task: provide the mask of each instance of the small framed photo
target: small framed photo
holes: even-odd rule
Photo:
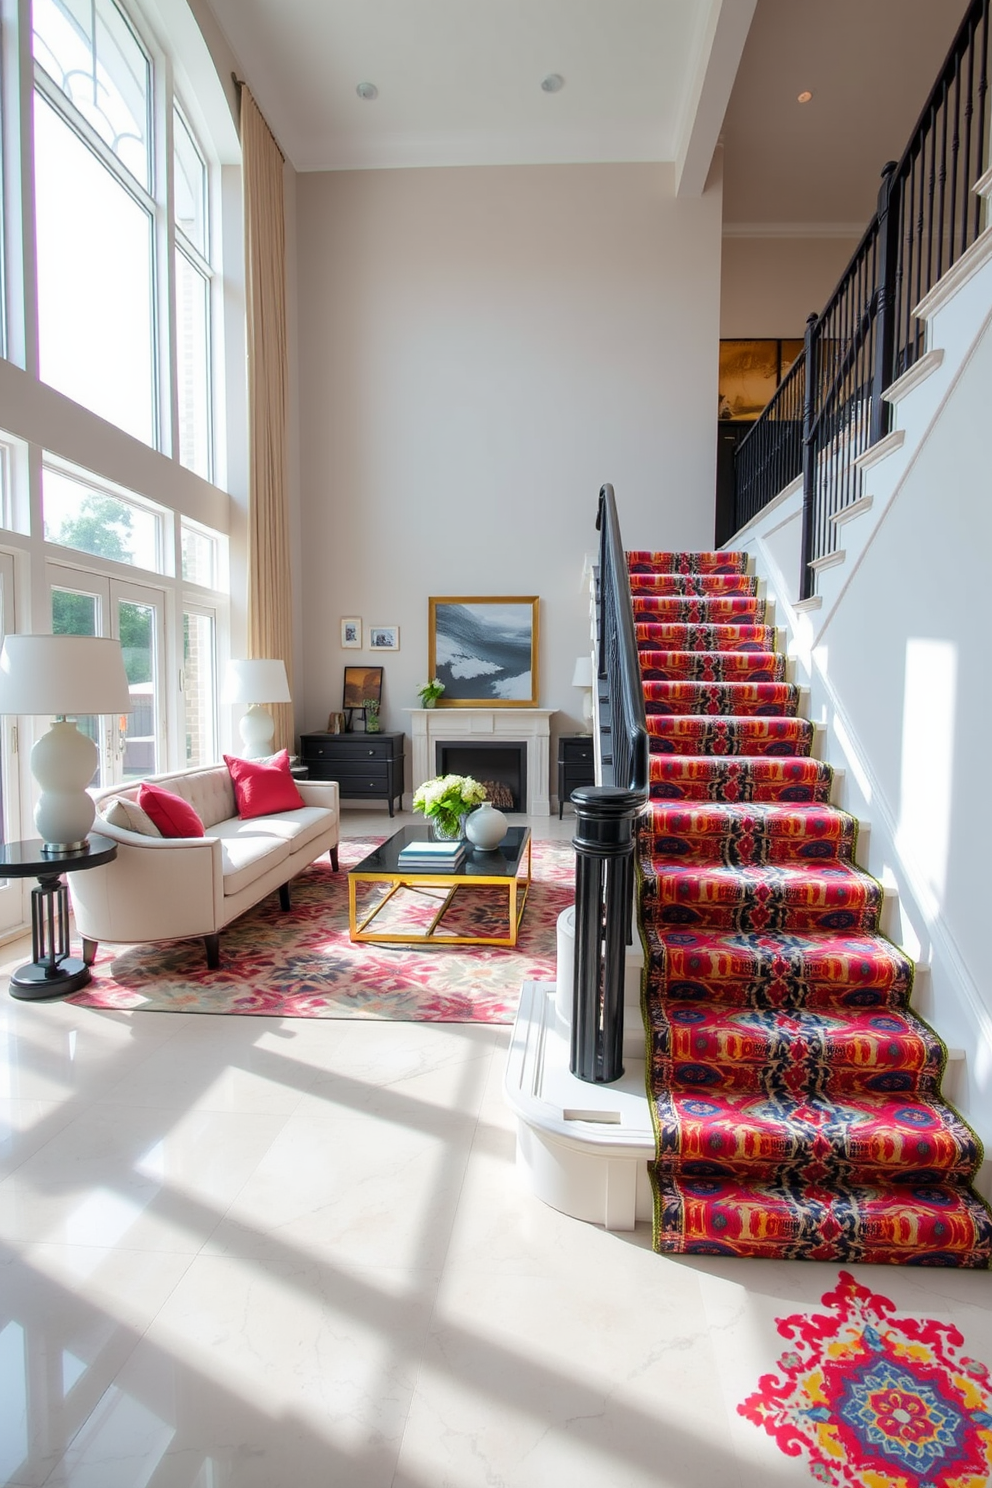
[[[399,630],[398,626],[369,626],[369,648],[375,650],[389,650],[396,651],[400,650]]]
[[[362,619],[357,617],[347,617],[341,619],[341,647],[348,649],[362,649]]]

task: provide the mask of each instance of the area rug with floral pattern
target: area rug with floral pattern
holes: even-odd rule
[[[568,842],[533,843],[533,879],[515,948],[465,945],[353,944],[348,937],[348,869],[368,854],[381,838],[343,839],[337,874],[324,857],[292,881],[292,909],[283,913],[275,893],[225,929],[221,936],[221,966],[209,971],[200,939],[156,944],[100,947],[91,984],[71,1000],[93,1008],[317,1018],[453,1022],[513,1023],[523,980],[555,980],[557,915],[573,901],[574,853]],[[462,895],[444,921],[449,933],[500,934],[508,916],[505,890],[478,888]],[[398,894],[388,907],[390,933],[419,932],[437,908],[437,891],[411,890]]]
[[[981,1488],[992,1480],[992,1381],[987,1366],[963,1353],[964,1337],[954,1325],[931,1318],[900,1316],[891,1300],[857,1283],[851,1274],[841,1271],[836,1289],[821,1297],[827,1313],[798,1314],[776,1319],[777,1332],[792,1345],[777,1361],[781,1375],[763,1375],[756,1391],[738,1406],[738,1413],[767,1430],[785,1455],[804,1458],[815,1481],[844,1488]]]

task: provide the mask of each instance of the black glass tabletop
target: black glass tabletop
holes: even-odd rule
[[[530,827],[510,826],[499,848],[485,852],[464,841],[465,856],[456,866],[449,868],[443,864],[427,868],[420,864],[410,867],[410,872],[428,872],[442,876],[465,877],[512,878],[516,876],[530,836]],[[400,852],[408,845],[435,841],[428,826],[408,826],[401,829],[350,869],[350,873],[380,873],[387,875],[404,873],[406,866],[399,861]]]

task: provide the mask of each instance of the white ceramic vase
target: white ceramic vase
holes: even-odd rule
[[[465,825],[465,834],[475,847],[485,851],[493,850],[499,846],[507,832],[507,820],[503,813],[486,802],[468,815]]]

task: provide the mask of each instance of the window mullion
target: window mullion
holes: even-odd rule
[[[179,457],[179,420],[177,386],[177,369],[175,263],[176,234],[173,208],[174,194],[173,83],[172,68],[167,58],[158,57],[153,72],[154,125],[153,129],[154,151],[153,161],[156,200],[157,325],[158,329],[157,364],[159,386],[160,448],[174,459]]]

